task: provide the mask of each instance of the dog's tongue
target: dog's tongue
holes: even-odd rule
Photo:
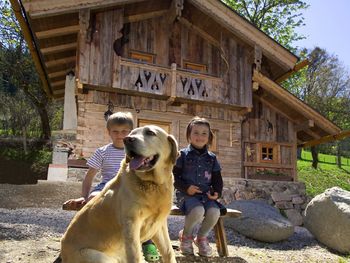
[[[133,158],[130,162],[130,169],[135,170],[139,168],[143,163],[146,158],[146,157],[141,156],[137,156]]]

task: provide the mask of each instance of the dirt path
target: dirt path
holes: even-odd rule
[[[0,263],[49,263],[53,262],[59,253],[60,239],[71,219],[75,213],[70,211],[61,211],[61,203],[68,198],[79,196],[81,184],[77,183],[51,183],[42,181],[35,185],[12,185],[0,184]],[[229,247],[230,257],[224,259],[215,255],[210,259],[197,257],[184,257],[177,251],[177,262],[282,262],[333,262],[350,262],[350,260],[329,251],[315,240],[306,229],[298,227],[291,238],[283,242],[272,244],[261,243],[247,238],[227,228],[227,235]],[[178,245],[177,234],[184,224],[181,217],[169,217],[169,231],[174,246]],[[212,248],[216,247],[212,236],[211,236]]]

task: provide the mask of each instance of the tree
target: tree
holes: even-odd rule
[[[308,6],[304,1],[296,0],[222,0],[222,1],[248,20],[257,27],[281,44],[290,50],[295,52],[295,48],[292,46],[292,42],[305,38],[305,37],[295,32],[295,29],[303,25],[304,25],[304,19],[302,13]]]
[[[0,1],[0,45],[1,49],[0,64],[0,75],[5,81],[2,82],[2,91],[12,94],[21,91],[21,95],[26,97],[27,101],[31,104],[26,106],[27,108],[34,107],[39,115],[41,121],[42,139],[49,139],[51,132],[47,108],[49,100],[40,85],[41,85],[30,55],[19,26],[15,17],[7,1]]]

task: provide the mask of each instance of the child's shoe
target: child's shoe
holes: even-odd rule
[[[193,244],[192,246],[193,241],[193,237],[191,236],[185,236],[183,235],[183,231],[182,229],[179,233],[180,247],[181,253],[185,255],[192,255],[194,254],[193,249]]]
[[[156,246],[152,243],[147,243],[142,245],[143,254],[147,262],[154,262],[159,260],[160,259]]]
[[[199,255],[206,257],[210,257],[212,254],[212,249],[209,244],[208,238],[206,237],[197,237],[195,241],[196,246],[197,246],[199,251]]]

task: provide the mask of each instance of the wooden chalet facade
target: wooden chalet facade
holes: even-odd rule
[[[136,125],[157,124],[176,137],[181,147],[187,145],[185,130],[188,120],[197,115],[209,119],[215,132],[215,140],[211,148],[217,155],[223,169],[223,176],[248,179],[258,175],[270,176],[271,179],[283,175],[296,180],[296,155],[298,143],[339,133],[340,129],[328,120],[278,85],[278,81],[282,79],[296,68],[299,59],[218,0],[123,0],[77,0],[73,1],[31,0],[10,0],[20,22],[48,95],[57,99],[69,97],[66,89],[72,86],[76,96],[77,108],[77,123],[75,128],[77,147],[86,158],[98,147],[108,142],[105,126],[104,112],[113,105],[113,111],[129,111],[133,113]],[[75,78],[69,78],[68,72],[74,72]]]

